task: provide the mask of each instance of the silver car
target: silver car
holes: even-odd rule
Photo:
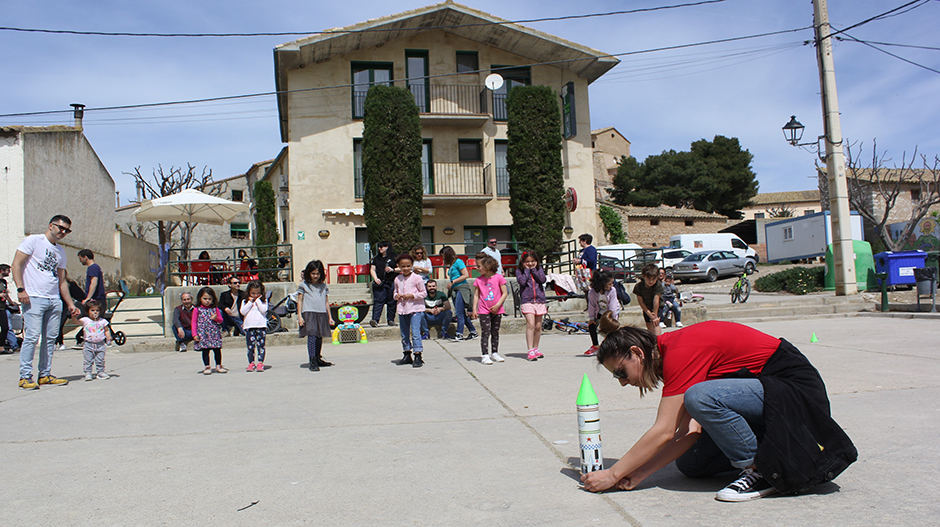
[[[673,265],[673,275],[676,280],[705,279],[712,282],[723,276],[740,275],[745,268],[749,274],[753,272],[755,268],[754,260],[746,257],[740,257],[730,251],[708,251],[691,254],[682,261]]]

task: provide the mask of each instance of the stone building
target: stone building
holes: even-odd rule
[[[659,247],[668,246],[670,237],[681,234],[715,233],[726,227],[729,221],[727,217],[718,214],[705,212],[692,209],[681,209],[667,206],[651,207],[625,206],[616,205],[611,202],[598,202],[598,205],[607,205],[614,209],[620,217],[624,232],[629,242],[638,244],[644,247]]]
[[[604,201],[610,198],[605,189],[613,187],[613,181],[618,170],[620,161],[624,157],[630,157],[630,149],[631,143],[613,126],[591,131],[594,166],[595,190],[595,199]]]
[[[804,190],[796,191],[765,193],[760,193],[750,200],[750,204],[742,210],[744,220],[771,218],[783,211],[790,211],[794,217],[817,213],[823,210],[820,201],[820,190]]]
[[[560,94],[568,97],[570,133],[562,146],[565,186],[583,198],[565,220],[574,235],[595,230],[596,222],[595,192],[588,86],[620,61],[607,54],[452,2],[447,2],[367,21],[275,47],[275,71],[282,141],[288,144],[277,164],[278,178],[283,177],[285,192],[289,182],[289,200],[279,225],[288,229],[297,262],[316,258],[328,263],[367,263],[370,255],[363,215],[363,188],[360,168],[363,105],[368,87],[379,83],[406,87],[413,93],[420,112],[424,145],[423,242],[453,245],[458,252],[476,252],[490,235],[506,242],[514,238],[508,203],[508,173],[506,167],[506,95],[513,86],[546,85]],[[497,69],[505,82],[494,90],[487,89],[483,80]]]
[[[21,126],[0,127],[0,196],[0,216],[4,224],[0,232],[0,262],[11,263],[17,247],[27,235],[45,233],[52,215],[63,214],[72,220],[72,232],[61,242],[67,254],[67,270],[70,276],[84,281],[85,269],[77,259],[77,251],[86,248],[92,250],[105,275],[106,285],[112,288],[121,271],[119,234],[115,230],[115,186],[112,178],[83,133],[80,118],[76,126],[25,127]]]

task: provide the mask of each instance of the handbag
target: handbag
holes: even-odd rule
[[[576,286],[582,291],[585,292],[590,288],[591,270],[585,266],[582,265],[578,265],[575,270],[574,277]]]

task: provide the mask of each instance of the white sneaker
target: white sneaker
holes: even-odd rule
[[[676,327],[678,328],[682,328],[683,326],[684,325],[680,322],[676,322]]]
[[[665,323],[664,322],[660,322],[659,325],[660,328],[665,328],[667,327]]]
[[[481,363],[484,365],[492,365],[493,361],[490,355],[483,355],[482,358]]]
[[[505,359],[496,352],[492,352],[494,353],[491,353],[491,359],[496,362],[505,362]]]
[[[84,379],[86,381],[92,381],[94,378],[91,373],[87,373],[89,374],[85,374]]]
[[[60,344],[60,345],[55,346],[55,351],[62,351],[66,349],[66,347],[64,344]]]
[[[110,378],[110,375],[102,371],[97,374],[96,378],[99,379],[105,380]]]

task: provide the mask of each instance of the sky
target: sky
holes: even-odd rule
[[[667,150],[688,150],[692,142],[717,135],[736,137],[753,156],[752,166],[763,192],[816,189],[813,152],[786,144],[781,129],[793,114],[805,126],[804,143],[823,134],[818,71],[810,28],[779,35],[619,57],[622,62],[590,86],[591,126],[596,129],[612,125],[631,141],[632,154],[640,161]],[[300,37],[181,38],[63,35],[0,30],[0,126],[71,124],[70,102],[95,108],[274,92],[273,47]],[[240,100],[142,109],[86,111],[83,132],[114,179],[122,206],[135,196],[132,172],[137,168],[147,176],[159,165],[208,167],[216,180],[244,173],[253,163],[274,158],[281,149],[275,98],[271,95]],[[269,6],[242,0],[162,0],[158,2],[128,2],[121,0],[0,0],[0,27],[110,32],[187,33],[307,32],[334,28],[431,4],[431,0],[359,0],[352,2],[283,0]],[[940,151],[940,75],[855,41],[834,41],[834,61],[844,139],[870,164],[873,141],[888,167],[910,158],[915,149],[932,160]],[[811,0],[726,0],[716,3],[651,12],[522,24],[612,54],[626,53],[808,27],[814,22]],[[584,3],[556,0],[466,0],[464,4],[508,20],[569,16],[680,4],[695,0],[596,0]],[[845,33],[861,41],[940,48],[935,32],[940,18],[940,1],[929,1],[913,10],[859,26]],[[842,29],[902,5],[910,0],[829,0],[829,17],[834,29]],[[940,50],[878,45],[882,49],[932,70],[940,70]],[[31,117],[3,116],[8,114],[59,110],[63,113]]]

